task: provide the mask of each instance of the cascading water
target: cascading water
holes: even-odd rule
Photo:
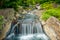
[[[22,30],[21,30],[23,35],[31,34],[38,33],[43,33],[41,26],[39,22],[35,22],[30,19],[26,19],[28,20],[24,20],[22,24]]]
[[[35,15],[27,14],[23,20],[24,21],[18,21],[20,22],[20,26],[16,26],[15,28],[13,27],[9,30],[11,30],[9,35],[6,40],[49,40],[49,39],[45,34],[43,31],[41,24],[38,19],[34,18],[37,17]],[[16,32],[14,34],[14,30],[16,27]],[[11,35],[12,33],[12,37]],[[16,33],[18,34],[15,34]]]

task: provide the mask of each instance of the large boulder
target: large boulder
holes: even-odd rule
[[[14,15],[15,12],[13,8],[9,8],[5,9],[0,9],[0,15],[4,16],[5,20],[9,21],[13,19]]]
[[[10,28],[11,24],[11,23],[7,24],[6,25],[2,31],[2,33],[0,35],[0,40],[3,40],[1,39],[5,38],[6,35]]]
[[[50,17],[46,22],[43,27],[45,32],[46,32],[46,33],[50,38],[52,40],[60,40],[60,22],[57,18],[53,17]]]
[[[0,35],[0,40],[5,37],[5,36],[11,25],[11,21],[13,20],[15,11],[13,10],[15,9],[9,8],[5,9],[0,9],[0,15],[4,16],[4,26]],[[2,26],[3,26],[3,25],[2,24]]]

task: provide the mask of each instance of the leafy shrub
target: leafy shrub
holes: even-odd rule
[[[60,0],[55,0],[56,3],[60,3]]]
[[[46,2],[42,4],[41,5],[41,9],[50,9],[54,8],[52,3],[50,2]]]
[[[42,17],[42,19],[46,21],[49,17],[53,16],[60,20],[60,9],[56,8],[54,9],[50,9],[44,12],[43,13],[41,17]]]
[[[41,5],[43,3],[52,1],[53,2],[60,3],[60,0],[40,0]]]
[[[44,2],[55,2],[60,3],[60,0],[0,0],[0,8],[15,8],[13,9],[17,10],[19,6],[28,7],[30,6],[28,5],[35,5],[39,3],[40,4],[42,4],[42,8],[47,8],[48,9],[52,7],[52,4],[46,3]]]
[[[29,7],[29,5],[34,5],[39,3],[40,4],[50,1],[51,0],[37,0],[39,1],[35,0],[1,0],[0,3],[0,8],[12,8],[17,9],[19,7],[17,6]]]
[[[52,0],[40,0],[40,4],[42,4],[46,2],[50,2]]]
[[[47,14],[43,14],[42,16],[42,20],[46,21],[50,16],[51,18],[51,15]]]

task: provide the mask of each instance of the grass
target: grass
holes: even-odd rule
[[[54,8],[53,5],[54,4],[50,2],[46,2],[42,4],[41,5],[41,9],[50,9]]]
[[[49,17],[53,16],[60,20],[60,8],[52,8],[54,9],[49,9],[44,12],[43,13],[41,17],[45,22]]]

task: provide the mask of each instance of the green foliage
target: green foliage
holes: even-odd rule
[[[50,1],[48,0],[40,0],[40,4]]]
[[[12,8],[17,9],[19,6],[20,1],[18,0],[2,0],[2,2],[1,0],[2,4],[0,8]]]
[[[55,0],[56,3],[60,3],[60,0]]]
[[[12,8],[16,9],[20,6],[27,7],[29,7],[29,5],[33,5],[32,6],[39,3],[39,4],[50,1],[48,0],[0,0],[0,8]]]
[[[28,7],[29,5],[33,5],[39,2],[39,0],[38,1],[36,0],[1,0],[1,4],[0,8],[12,8],[16,9],[17,8],[20,6]]]
[[[41,9],[50,9],[54,8],[53,5],[53,3],[51,2],[46,2],[42,4],[41,5]]]
[[[0,31],[2,29],[3,19],[4,17],[0,15]]]
[[[53,2],[60,3],[60,0],[40,0],[41,5],[43,3],[52,1]]]
[[[60,9],[56,8],[54,9],[50,9],[44,12],[43,11],[42,19],[46,21],[49,17],[53,16],[60,20]]]
[[[47,14],[43,14],[42,16],[42,20],[46,21],[50,16],[51,18],[51,15]]]
[[[52,4],[46,3],[44,2],[53,2],[51,1],[55,2],[60,3],[60,0],[0,0],[0,8],[14,8],[16,10],[20,7],[18,6],[29,7],[31,4],[32,6],[38,4],[42,4],[42,8],[47,8],[48,10],[48,8],[52,7]],[[46,7],[46,5],[47,5],[47,6]],[[49,7],[49,6],[50,6],[50,7]]]

